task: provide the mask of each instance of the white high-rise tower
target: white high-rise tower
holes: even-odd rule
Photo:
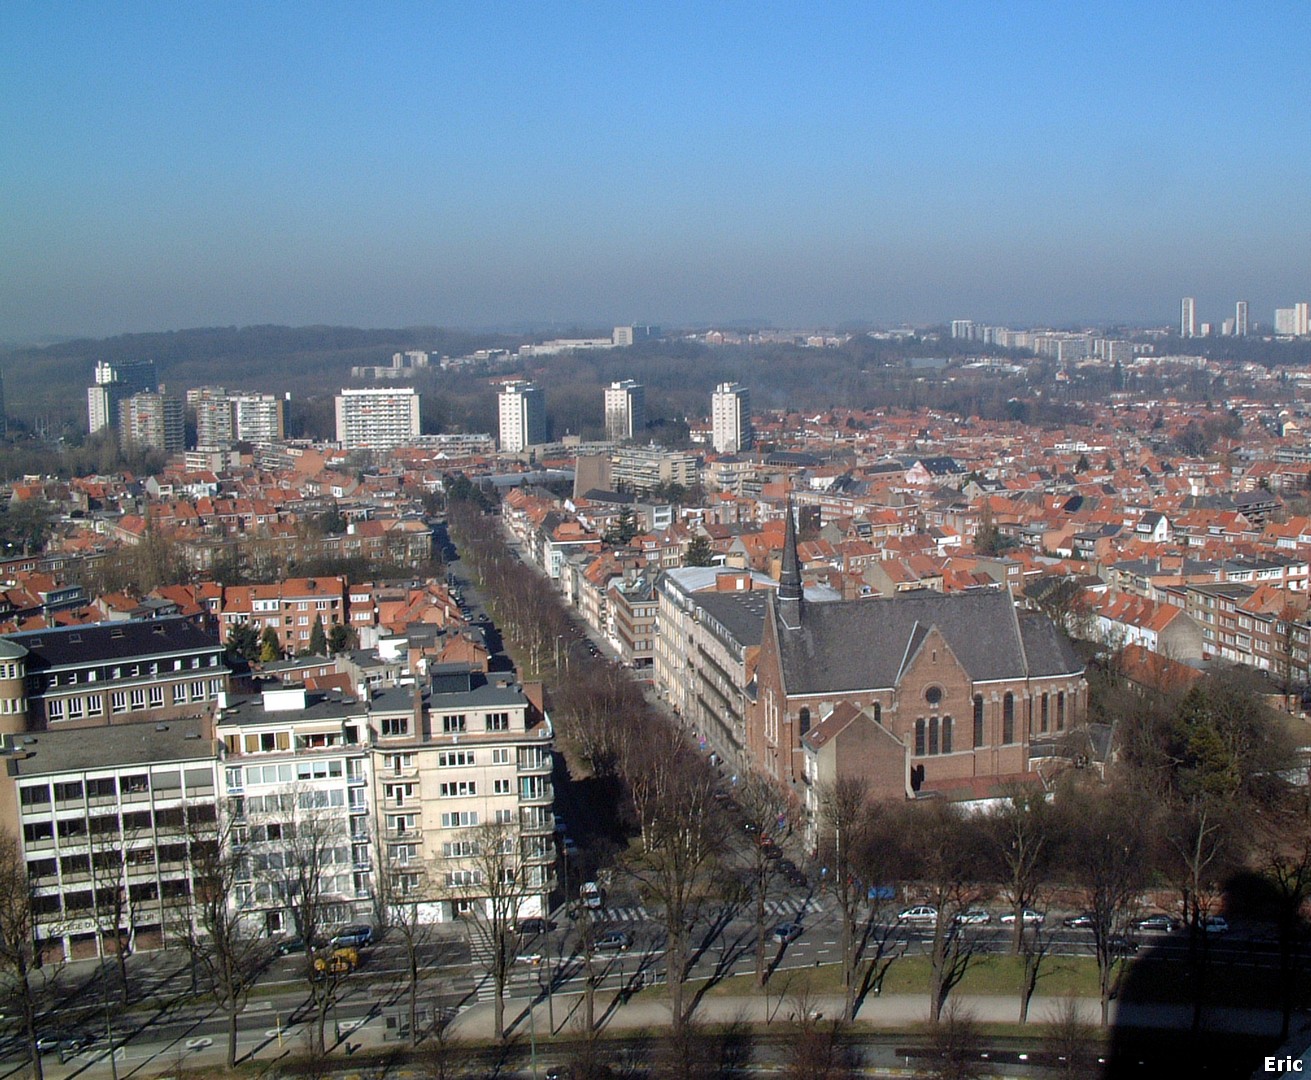
[[[718,453],[736,453],[751,446],[753,436],[751,419],[749,390],[740,384],[727,382],[719,385],[712,396],[712,445]]]
[[[506,383],[498,396],[500,447],[503,452],[519,453],[531,446],[547,442],[547,428],[544,398],[539,388],[533,383],[522,381]]]
[[[1197,329],[1195,303],[1195,297],[1186,297],[1182,299],[1180,327],[1180,337],[1189,338],[1197,336]]]

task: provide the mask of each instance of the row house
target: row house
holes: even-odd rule
[[[653,663],[657,607],[652,574],[626,571],[623,576],[611,579],[608,591],[608,602],[614,630],[613,639],[623,665],[642,670],[650,669]]]
[[[1205,641],[1201,626],[1183,608],[1124,593],[1113,593],[1102,597],[1093,609],[1093,633],[1096,639],[1116,649],[1129,645],[1137,645],[1179,661],[1202,660]]]

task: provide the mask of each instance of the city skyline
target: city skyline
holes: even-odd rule
[[[958,317],[1014,325],[1175,324],[1180,296],[1196,297],[1199,319],[1219,323],[1245,298],[1256,325],[1308,294],[1303,217],[1308,156],[1296,136],[1311,77],[1283,42],[1311,27],[1306,8],[1081,11],[967,4],[801,7],[699,9],[641,4],[622,10],[433,10],[393,3],[372,11],[203,5],[184,11],[149,3],[96,11],[11,4],[0,15],[4,132],[13,151],[3,184],[11,222],[0,239],[0,340],[220,325],[611,325],[639,320],[678,326],[757,320],[780,326],[834,326],[848,321],[942,323]]]

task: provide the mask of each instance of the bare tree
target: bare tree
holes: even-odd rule
[[[667,982],[675,1036],[680,1036],[689,1018],[684,999],[688,962],[688,929],[707,900],[720,889],[719,860],[725,848],[726,834],[722,816],[714,812],[712,780],[697,758],[680,743],[667,737],[649,760],[650,772],[640,813],[643,826],[642,843],[625,865],[642,895],[660,907],[666,935]]]
[[[757,773],[747,776],[736,792],[736,797],[752,841],[750,870],[751,895],[756,936],[755,947],[756,978],[759,985],[764,985],[768,974],[766,944],[768,940],[767,907],[779,878],[779,857],[771,848],[783,843],[792,835],[795,817],[795,804],[778,785]]]
[[[0,972],[4,975],[7,1008],[18,1013],[22,1038],[33,1080],[43,1080],[42,1060],[37,1045],[38,1035],[37,1024],[41,971],[47,981],[54,976],[50,969],[43,968],[42,939],[58,936],[59,897],[40,897],[32,882],[21,845],[13,834],[3,833],[0,837]]]
[[[325,1029],[329,1012],[339,995],[339,982],[346,973],[339,964],[330,963],[323,944],[327,929],[334,924],[345,890],[339,882],[339,875],[350,870],[350,847],[344,817],[318,804],[323,793],[310,788],[291,788],[279,794],[280,811],[251,817],[252,863],[258,884],[289,915],[297,935],[305,945],[304,975],[308,985],[312,1017],[308,1048],[315,1057],[326,1053]]]
[[[471,831],[468,851],[460,868],[448,870],[442,890],[457,901],[468,901],[470,923],[488,958],[494,989],[494,1031],[497,1039],[505,1039],[504,998],[520,943],[517,925],[521,912],[530,898],[541,894],[541,884],[534,880],[526,862],[522,839],[517,823],[483,823]]]
[[[433,899],[433,885],[427,867],[414,859],[414,845],[407,841],[389,841],[379,830],[375,833],[378,874],[373,895],[374,917],[380,932],[394,931],[404,948],[409,1002],[409,1028],[411,1045],[417,1046],[423,1037],[418,1024],[419,1011],[420,949],[431,937],[432,924],[424,917],[427,906]]]
[[[933,1080],[977,1080],[990,1072],[981,1053],[984,1045],[982,1031],[976,1017],[956,1000],[944,1008],[940,1017],[934,1018],[934,1028],[930,1035],[929,1048],[932,1054],[926,1075]]]
[[[1012,951],[1018,955],[1023,951],[1024,929],[1022,912],[1034,905],[1039,888],[1049,877],[1055,847],[1048,840],[1053,823],[1049,805],[1043,793],[1031,790],[1016,790],[983,819],[983,834],[987,842],[991,875],[1001,883],[1002,896],[1009,904],[1015,919],[1012,940]]]
[[[845,999],[843,1020],[852,1022],[862,995],[872,986],[877,987],[893,960],[900,955],[898,930],[886,916],[886,907],[896,893],[888,885],[901,871],[901,856],[894,811],[887,805],[873,802],[864,778],[842,777],[819,794],[818,857],[824,867],[823,883],[839,910],[839,939]]]
[[[111,951],[118,972],[120,1003],[123,1008],[129,1004],[127,960],[132,929],[132,909],[128,876],[128,852],[140,838],[139,831],[131,829],[121,833],[117,812],[91,817],[88,822],[89,851],[95,919],[102,952]]]
[[[1046,1025],[1046,1043],[1057,1059],[1051,1071],[1056,1076],[1068,1080],[1083,1080],[1100,1075],[1097,1059],[1098,1035],[1096,1027],[1081,1016],[1077,998],[1067,995],[1052,1010]]]
[[[187,948],[194,965],[205,973],[205,988],[227,1020],[227,1065],[230,1070],[236,1066],[238,1021],[251,992],[270,955],[268,941],[249,911],[252,889],[243,844],[233,842],[233,825],[226,825],[221,832],[193,825],[190,853],[194,889],[169,911],[175,934]]]
[[[1109,1023],[1109,1004],[1127,957],[1126,940],[1138,911],[1140,892],[1147,878],[1148,858],[1139,837],[1139,825],[1147,815],[1140,801],[1127,792],[1108,788],[1095,791],[1071,791],[1059,809],[1066,815],[1065,830],[1070,842],[1067,855],[1069,876],[1080,885],[1092,923],[1095,955],[1098,967],[1102,1025]]]
[[[909,820],[915,858],[916,874],[927,892],[929,901],[937,910],[930,956],[930,1022],[937,1023],[952,991],[963,980],[976,955],[977,939],[959,916],[983,898],[980,852],[983,848],[976,824],[968,820],[952,805],[940,802],[914,808]]]

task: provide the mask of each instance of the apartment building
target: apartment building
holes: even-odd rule
[[[427,691],[421,712],[396,710],[374,725],[377,794],[385,855],[394,880],[409,881],[402,889],[425,897],[429,916],[440,922],[472,914],[486,895],[482,888],[489,863],[482,845],[496,840],[514,851],[510,859],[520,892],[519,915],[545,915],[553,883],[554,845],[551,724],[537,699],[507,673],[487,673],[466,664],[433,664],[427,669]]]
[[[657,685],[677,711],[727,764],[740,770],[746,769],[746,729],[750,675],[761,644],[768,595],[776,583],[763,573],[717,567],[687,567],[662,573],[656,588],[657,613],[653,668]]]
[[[611,457],[611,484],[618,490],[647,494],[664,485],[677,484],[687,488],[696,484],[699,479],[698,461],[694,456],[679,451],[669,451],[657,446],[642,447],[634,446],[618,448]]]
[[[193,888],[190,845],[217,839],[216,759],[209,718],[199,717],[154,724],[107,727],[88,738],[86,731],[60,730],[6,736],[4,752],[10,783],[0,785],[0,814],[6,827],[20,838],[35,898],[38,937],[47,960],[80,959],[162,947],[166,938],[190,917]]]
[[[0,685],[6,671],[23,681],[21,700],[0,691],[0,721],[8,714],[16,717],[16,731],[148,723],[204,715],[228,688],[229,673],[220,642],[185,618],[174,617],[154,620],[115,622],[9,634],[0,645]]]
[[[612,382],[604,391],[604,412],[607,440],[615,442],[624,442],[641,436],[646,424],[644,393],[644,386],[632,380]]]
[[[753,440],[751,420],[749,389],[737,383],[727,382],[718,385],[712,396],[712,445],[717,453],[735,454],[750,447]]]
[[[246,854],[238,887],[238,901],[271,936],[292,931],[292,921],[285,897],[300,863],[313,859],[324,924],[370,919],[374,885],[375,818],[372,803],[372,764],[369,702],[342,693],[312,693],[301,687],[280,685],[255,697],[221,705],[215,720],[215,735],[220,744],[225,820],[232,841]]]
[[[343,449],[390,450],[407,444],[420,435],[420,396],[413,387],[388,387],[382,388],[344,389],[336,398],[336,439]]]
[[[500,449],[507,453],[520,453],[532,446],[543,444],[547,439],[547,421],[544,395],[535,384],[523,381],[514,381],[504,385],[498,396],[498,409]]]
[[[301,652],[308,648],[315,620],[321,621],[325,634],[340,623],[348,622],[347,607],[349,585],[343,576],[290,578],[280,582],[249,586],[228,586],[223,591],[220,619],[223,639],[227,640],[236,625],[248,624],[261,634],[267,629],[276,630],[283,653]]]
[[[186,447],[184,406],[182,400],[160,392],[138,392],[119,401],[117,415],[120,439],[125,445],[158,450],[168,454],[183,452]]]

